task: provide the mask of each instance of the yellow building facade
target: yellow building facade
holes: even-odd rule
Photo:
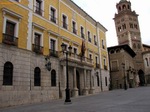
[[[0,0],[0,27],[1,25],[0,34],[0,62],[1,60],[0,68],[0,90],[4,94],[0,94],[3,102],[0,106],[2,107],[6,106],[23,104],[28,103],[32,103],[42,101],[46,101],[52,99],[65,98],[66,78],[66,59],[65,55],[62,51],[61,45],[64,44],[67,51],[71,47],[71,51],[68,56],[68,63],[69,83],[70,93],[71,97],[76,97],[80,95],[84,95],[98,93],[102,91],[107,91],[109,87],[109,63],[106,42],[106,33],[107,29],[89,15],[73,2],[69,0],[9,0]],[[26,99],[18,96],[26,95]],[[11,90],[12,94],[8,94]],[[6,99],[3,98],[6,94]],[[15,95],[16,93],[18,97]]]

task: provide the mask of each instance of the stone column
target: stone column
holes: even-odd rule
[[[86,69],[84,69],[84,86],[83,95],[88,95],[88,90],[86,80]]]
[[[73,82],[73,96],[76,97],[78,96],[78,91],[77,85],[76,81],[77,83],[76,78],[76,67],[74,67]]]
[[[61,81],[62,79],[62,88],[61,86],[62,94],[62,98],[65,98],[66,93],[65,95],[66,83],[66,67],[67,66],[63,65],[63,75]]]
[[[94,90],[93,83],[92,75],[94,74],[94,70],[93,70],[91,71],[90,72],[90,94],[94,94]]]

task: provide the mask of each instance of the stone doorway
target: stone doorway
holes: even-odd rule
[[[141,70],[138,71],[139,79],[140,81],[139,86],[144,86],[145,82],[145,79],[144,72]]]

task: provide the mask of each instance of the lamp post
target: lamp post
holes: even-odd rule
[[[70,95],[69,82],[68,69],[68,54],[71,54],[72,47],[70,46],[68,47],[69,51],[67,51],[66,46],[63,42],[62,45],[61,45],[63,53],[67,54],[66,55],[66,80],[67,78],[66,83],[66,87],[65,92],[66,90],[66,96],[65,103],[71,103]]]
[[[127,90],[126,80],[125,71],[125,64],[123,62],[122,64],[124,75],[124,89]]]

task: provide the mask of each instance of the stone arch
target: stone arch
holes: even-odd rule
[[[138,72],[140,83],[139,81],[139,86],[144,86],[145,82],[145,78],[143,70],[140,69]]]

